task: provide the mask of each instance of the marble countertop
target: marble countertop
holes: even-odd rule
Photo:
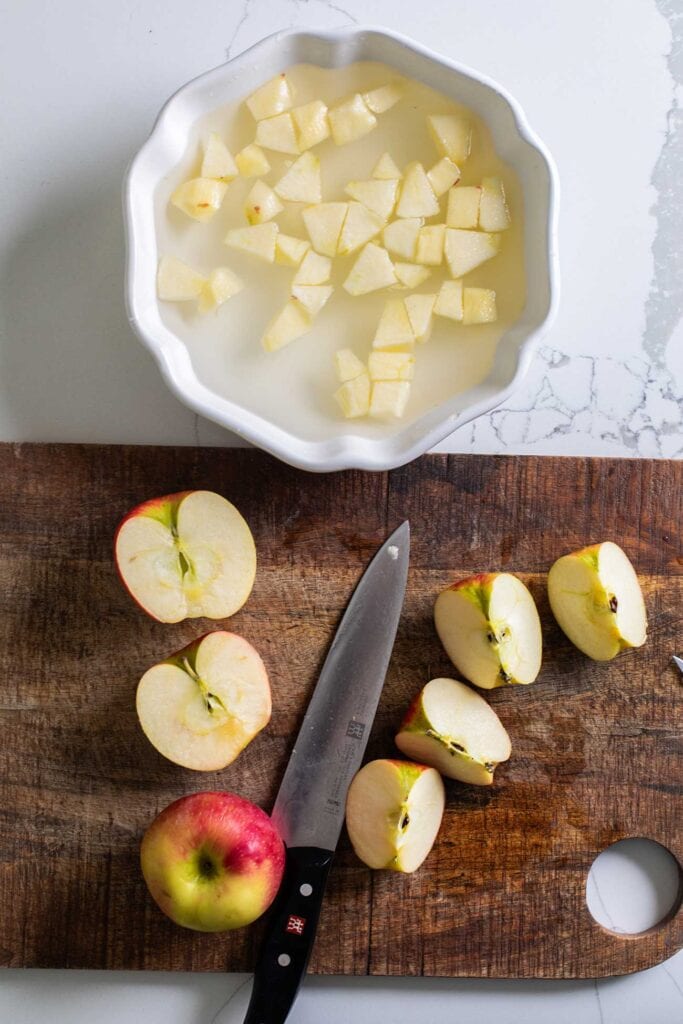
[[[683,113],[683,14],[679,0],[580,0],[558,5],[539,0],[482,0],[466,3],[340,0],[206,0],[198,6],[171,0],[122,0],[117,4],[24,0],[0,12],[0,123],[3,142],[0,210],[0,439],[211,444],[233,443],[222,430],[187,411],[163,386],[156,368],[128,328],[122,297],[123,231],[119,187],[126,165],[143,140],[161,103],[181,84],[281,27],[333,27],[373,19],[499,79],[518,99],[558,162],[562,188],[560,231],[562,298],[560,313],[519,392],[501,408],[454,433],[439,449],[445,451],[673,457],[683,456]],[[453,1014],[480,1022],[584,1021],[657,1024],[683,1017],[683,953],[640,975],[595,982],[529,982],[311,979],[294,1020],[349,1020],[436,1021]],[[0,1018],[19,1024],[102,1022],[211,1024],[229,994],[244,980],[239,977],[6,971],[0,979]],[[640,927],[662,894],[637,882],[629,866],[615,860],[591,881],[617,927],[623,927],[624,894],[641,891],[630,927]]]

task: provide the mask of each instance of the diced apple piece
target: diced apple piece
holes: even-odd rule
[[[159,298],[166,301],[187,301],[197,299],[200,295],[206,283],[206,278],[175,257],[164,256],[160,259],[157,274],[157,293]]]
[[[432,266],[437,266],[442,264],[445,232],[445,225],[441,224],[425,226],[421,228],[418,237],[416,256],[416,262]]]
[[[409,381],[413,379],[415,362],[414,356],[409,352],[372,351],[368,358],[368,372],[372,381],[379,381],[402,380]]]
[[[371,178],[382,180],[400,180],[402,176],[401,172],[389,153],[385,152],[379,159],[372,171]]]
[[[344,202],[325,202],[310,206],[303,210],[302,216],[313,247],[318,252],[327,256],[334,256],[337,252],[338,243],[343,223],[347,214],[348,204]]]
[[[387,301],[381,316],[372,345],[373,349],[390,350],[412,349],[415,339],[404,301],[400,299],[392,299]]]
[[[376,381],[372,386],[369,415],[374,418],[401,418],[404,413],[410,393],[410,381]]]
[[[290,266],[299,266],[304,257],[311,247],[310,242],[302,239],[279,232],[276,239],[276,246],[275,261],[279,264]]]
[[[243,148],[235,157],[235,162],[238,168],[240,175],[246,178],[251,177],[260,177],[268,173],[270,169],[270,164],[262,148],[253,143]]]
[[[456,115],[430,115],[427,119],[429,129],[438,150],[457,165],[464,163],[470,154],[471,144],[471,124],[465,119]]]
[[[282,73],[260,87],[247,98],[245,102],[255,120],[259,121],[272,117],[290,109],[293,102],[293,92],[285,73]]]
[[[205,222],[211,219],[222,204],[227,188],[227,184],[221,181],[202,177],[198,177],[182,183],[173,193],[171,197],[171,203],[187,215],[200,222]]]
[[[397,280],[391,259],[385,249],[371,242],[362,250],[343,285],[348,293],[355,296],[365,294],[395,284]]]
[[[211,272],[199,298],[198,309],[202,314],[216,309],[233,296],[243,290],[245,284],[227,267],[218,267]]]
[[[315,100],[306,104],[292,109],[291,113],[294,123],[299,147],[301,151],[307,150],[328,138],[330,134],[327,105],[322,100]]]
[[[277,351],[307,333],[311,327],[311,318],[298,302],[290,299],[277,316],[272,321],[262,339],[262,344],[265,350],[269,352]]]
[[[510,222],[510,216],[506,201],[503,183],[498,177],[484,177],[482,180],[480,205],[479,210],[479,226],[485,231],[496,232],[508,229]]]
[[[394,265],[396,276],[402,287],[413,289],[417,287],[430,277],[432,272],[428,267],[417,264],[400,262],[396,262]]]
[[[479,221],[479,211],[481,192],[481,188],[477,186],[459,186],[453,188],[449,191],[446,224],[450,228],[472,229],[477,228]]]
[[[305,255],[294,278],[293,284],[310,285],[316,285],[328,283],[330,276],[332,263],[330,258],[309,250]]]
[[[480,231],[446,228],[444,250],[451,274],[455,278],[461,277],[495,256],[500,248],[500,236]]]
[[[433,294],[408,295],[404,302],[411,327],[417,342],[424,343],[429,339],[432,329],[434,307],[437,296]]]
[[[354,379],[366,372],[366,368],[364,364],[355,354],[350,348],[336,350],[334,358],[335,364],[335,373],[341,384]]]
[[[387,250],[410,261],[415,259],[417,248],[417,242],[420,230],[424,222],[422,217],[395,220],[384,228],[383,241]]]
[[[398,181],[392,180],[376,180],[372,179],[363,181],[350,181],[345,188],[346,194],[361,203],[369,210],[378,215],[384,223],[388,220],[395,206],[398,189]]]
[[[283,113],[259,122],[256,131],[256,143],[264,148],[289,154],[299,154],[299,148],[296,136],[293,120],[290,113]]]
[[[359,249],[382,231],[384,221],[359,202],[349,202],[347,212],[337,246],[337,253],[341,255],[347,255]]]
[[[245,206],[245,217],[251,225],[261,224],[271,220],[285,208],[273,190],[264,181],[258,180],[253,185],[246,199]]]
[[[444,157],[427,172],[427,176],[436,196],[440,197],[459,181],[461,172],[457,165],[451,161],[448,157]]]
[[[389,110],[401,99],[403,92],[401,86],[396,83],[390,83],[362,94],[362,98],[369,109],[376,114],[381,114]]]
[[[271,222],[229,230],[224,241],[229,247],[243,251],[259,258],[267,262],[273,263],[275,259],[276,240],[278,235],[278,224]]]
[[[338,390],[333,394],[346,418],[356,418],[368,415],[370,400],[371,384],[368,373],[364,371],[359,376],[344,382]]]
[[[333,140],[336,145],[343,145],[363,137],[375,128],[378,120],[366,104],[361,95],[357,93],[349,99],[329,109],[328,116]]]
[[[463,320],[463,290],[462,281],[458,280],[454,281],[445,281],[442,285],[435,302],[434,309],[435,314],[460,322]]]
[[[496,292],[490,289],[470,287],[465,287],[463,294],[463,321],[464,325],[495,322],[497,319]]]
[[[306,152],[301,155],[292,165],[274,187],[274,190],[281,199],[296,202],[305,202],[309,204],[319,204],[322,199],[321,175],[320,160],[316,155]]]
[[[238,176],[239,172],[237,165],[226,145],[217,133],[213,132],[208,136],[200,172],[201,177],[220,180],[228,183]]]
[[[420,217],[429,217],[439,213],[439,204],[422,164],[418,162],[413,162],[406,167],[401,186],[400,196],[396,210],[396,216],[409,218]]]
[[[329,285],[309,285],[293,284],[291,290],[292,298],[299,303],[312,319],[317,316],[329,299],[333,292],[333,287]]]

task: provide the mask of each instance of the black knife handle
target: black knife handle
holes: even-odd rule
[[[312,950],[325,888],[333,855],[331,851],[310,847],[287,848],[285,872],[282,883],[270,914],[256,966],[252,993],[244,1024],[284,1024],[305,974]]]

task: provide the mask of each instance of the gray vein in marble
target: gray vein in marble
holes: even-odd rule
[[[234,30],[230,38],[225,51],[227,61],[233,56],[232,52],[239,34],[242,28],[248,19],[251,11],[253,0],[244,0],[241,13]]]
[[[662,964],[661,967],[664,973],[668,976],[679,995],[683,998],[683,989],[679,984],[677,980],[665,964]]]
[[[604,1024],[604,1018],[602,1005],[599,988],[598,980],[595,980],[593,984],[599,1013],[599,1018],[600,1024]]]

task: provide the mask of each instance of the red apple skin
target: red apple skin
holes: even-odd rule
[[[457,582],[444,589],[449,590],[456,590],[478,586],[485,586],[493,581],[497,574],[493,573],[479,573]]]
[[[245,799],[229,792],[207,791],[184,796],[171,804],[157,816],[143,837],[140,854],[142,871],[151,895],[161,910],[177,924],[199,931],[216,932],[242,927],[257,919],[271,904],[280,886],[285,864],[284,844],[270,818],[262,809]]]

